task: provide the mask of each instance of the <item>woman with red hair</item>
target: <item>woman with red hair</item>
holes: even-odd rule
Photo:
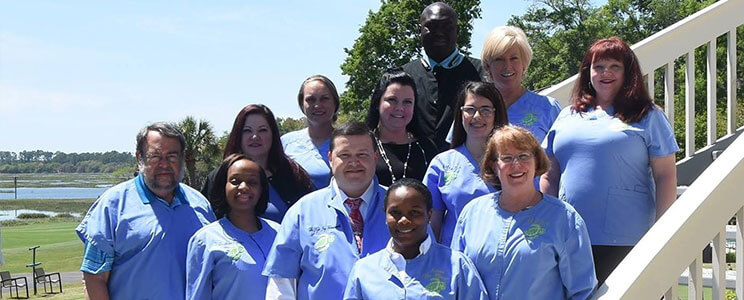
[[[269,108],[261,104],[250,104],[241,109],[237,115],[225,146],[224,158],[236,153],[243,154],[256,163],[264,170],[268,179],[268,190],[269,200],[267,209],[262,213],[261,217],[280,223],[287,210],[301,197],[315,189],[310,177],[306,171],[297,163],[286,155],[281,144],[278,126],[274,116]],[[227,212],[214,206],[212,195],[214,180],[219,167],[210,173],[201,191],[203,195],[209,199],[212,204],[218,219],[222,217]]]
[[[676,199],[676,177],[675,154],[679,149],[672,129],[661,108],[654,104],[646,89],[637,57],[623,40],[613,37],[596,41],[589,49],[582,63],[578,79],[573,89],[571,105],[562,110],[543,142],[544,147],[551,161],[552,166],[549,172],[541,178],[541,191],[556,196],[574,206],[585,220],[591,241],[599,286],[653,224]]]

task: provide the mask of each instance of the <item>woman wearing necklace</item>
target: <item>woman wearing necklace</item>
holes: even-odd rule
[[[481,276],[491,299],[588,299],[597,284],[592,257],[592,250],[586,226],[582,218],[571,205],[552,196],[538,192],[535,188],[532,179],[545,173],[550,167],[550,161],[532,134],[526,129],[516,126],[506,126],[497,130],[489,141],[481,167],[483,180],[490,185],[500,187],[500,191],[478,197],[467,204],[460,214],[453,236],[451,245],[452,249],[461,251],[473,261]]]
[[[444,152],[436,156],[431,162],[424,178],[424,182],[432,193],[434,210],[432,215],[431,224],[434,234],[442,244],[449,245],[458,215],[463,207],[474,198],[495,191],[494,186],[484,183],[480,176],[480,162],[485,151],[487,141],[494,129],[508,124],[505,106],[500,94],[493,83],[479,82],[468,82],[458,94],[454,120],[453,137],[450,150]]]
[[[328,186],[331,178],[331,171],[328,156],[329,152],[330,138],[340,105],[339,96],[335,86],[330,79],[322,75],[313,75],[303,81],[298,93],[298,105],[306,118],[308,127],[303,129],[287,133],[280,137],[285,153],[305,169],[312,179],[314,186],[318,189]]]
[[[389,186],[394,182],[402,178],[422,179],[429,162],[437,153],[436,146],[429,138],[422,136],[416,122],[410,121],[418,115],[415,109],[416,93],[415,82],[411,76],[399,69],[388,70],[383,74],[372,95],[370,108],[367,118],[367,125],[371,128],[376,128],[372,131],[377,138],[377,147],[381,157],[376,166],[376,174],[380,185]]]
[[[262,168],[242,154],[232,154],[224,160],[215,177],[215,186],[210,196],[215,212],[226,216],[198,230],[189,242],[187,253],[187,267],[186,274],[187,280],[186,299],[265,299],[265,292],[268,279],[261,274],[265,261],[279,227],[275,222],[259,217],[266,209],[269,201],[268,180]]]

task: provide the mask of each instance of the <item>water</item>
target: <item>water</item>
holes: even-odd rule
[[[96,198],[109,188],[111,186],[101,186],[90,188],[68,187],[56,187],[34,188],[18,188],[18,199],[71,199],[92,198]],[[14,199],[13,188],[0,188],[0,200]]]
[[[60,213],[48,211],[43,211],[24,209],[20,209],[16,210],[0,210],[0,221],[12,220],[16,219],[18,215],[28,213],[40,213],[52,217],[59,215]],[[82,215],[79,213],[68,213],[75,217],[79,217]]]

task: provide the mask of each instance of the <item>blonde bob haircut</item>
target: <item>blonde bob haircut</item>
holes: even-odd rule
[[[531,132],[523,128],[512,125],[508,125],[497,129],[489,139],[481,166],[481,176],[484,181],[500,189],[501,185],[497,171],[493,168],[494,162],[498,160],[499,153],[510,147],[515,149],[533,154],[535,161],[535,177],[539,177],[550,169],[550,162],[548,157]]]
[[[516,45],[521,57],[525,64],[525,72],[530,64],[533,54],[531,47],[523,30],[517,27],[511,26],[500,26],[491,30],[487,37],[483,47],[481,59],[484,63],[488,64],[497,58],[501,56],[512,47]]]

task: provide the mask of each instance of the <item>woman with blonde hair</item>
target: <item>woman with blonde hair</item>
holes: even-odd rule
[[[528,129],[540,143],[545,136],[561,110],[560,106],[555,99],[540,95],[525,88],[522,82],[532,59],[533,53],[525,34],[520,28],[509,26],[501,26],[493,29],[488,35],[484,44],[481,58],[490,81],[495,84],[502,96],[505,103],[510,124],[516,125]]]

